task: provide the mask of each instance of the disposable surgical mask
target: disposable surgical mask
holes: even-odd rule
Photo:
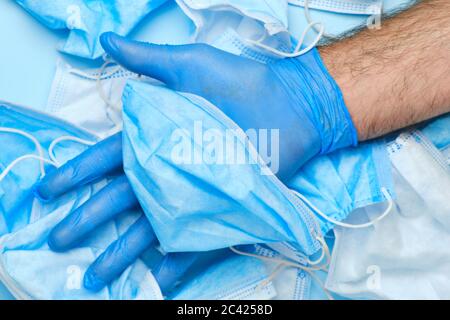
[[[30,0],[14,0],[23,8],[34,17],[47,27],[53,30],[69,30],[68,37],[64,44],[62,44],[60,49],[62,52],[84,58],[93,59],[99,58],[104,52],[99,42],[99,37],[103,32],[112,31],[122,35],[126,35],[132,30],[151,12],[167,1],[165,0],[138,0],[131,3],[127,0],[62,0],[56,1],[42,0],[38,1]]]
[[[87,130],[96,135],[102,137],[108,136],[120,130],[122,126],[122,109],[121,96],[127,79],[137,76],[106,60],[102,68],[96,69],[81,70],[73,67],[61,59],[57,63],[56,73],[54,78],[46,107],[44,111],[68,121]]]
[[[127,212],[114,221],[106,224],[97,230],[77,248],[63,253],[57,253],[50,250],[47,244],[48,234],[66,215],[81,205],[106,184],[106,180],[76,190],[48,203],[43,203],[35,198],[33,190],[35,184],[46,172],[76,156],[98,140],[95,136],[62,120],[25,108],[0,102],[0,141],[3,150],[0,157],[0,280],[16,299],[162,299],[159,287],[149,269],[139,260],[132,264],[121,276],[105,289],[96,293],[83,289],[83,274],[90,264],[140,216],[139,212]]]
[[[165,251],[204,251],[244,244],[264,243],[280,255],[276,257],[263,257],[254,253],[243,252],[239,247],[231,249],[236,253],[275,263],[280,270],[292,267],[312,273],[325,268],[329,255],[323,236],[324,232],[335,225],[348,225],[342,221],[357,202],[351,202],[353,196],[368,195],[363,201],[389,201],[370,224],[348,226],[356,228],[367,228],[387,216],[392,206],[390,195],[386,189],[374,183],[377,178],[370,147],[366,151],[339,158],[353,160],[342,166],[323,166],[322,175],[312,176],[305,185],[319,185],[318,179],[323,179],[324,184],[329,183],[336,187],[335,201],[340,215],[334,215],[332,211],[323,212],[312,203],[327,203],[322,194],[308,195],[311,201],[297,191],[289,189],[263,168],[261,162],[224,165],[217,163],[190,163],[178,162],[173,153],[178,141],[173,139],[173,134],[181,130],[196,158],[202,159],[208,149],[207,145],[191,141],[195,135],[193,124],[201,120],[206,130],[220,130],[237,128],[235,124],[207,101],[194,95],[178,93],[162,86],[148,84],[133,80],[128,82],[124,95],[124,168],[131,184]],[[346,183],[335,170],[342,170],[343,179],[355,166],[355,161],[359,169],[369,171]],[[246,144],[244,136],[238,136],[237,153],[255,155],[251,145]],[[379,198],[372,197],[372,191],[362,192],[354,189],[374,186]],[[184,190],[174,197],[172,190]],[[346,187],[350,188],[345,195],[340,189]],[[350,204],[348,208],[340,207],[340,198],[343,205]],[[318,163],[317,171],[327,161]],[[320,202],[313,201],[315,195]]]
[[[250,252],[254,254],[259,258],[252,258],[257,259],[264,263],[272,283],[276,292],[276,296],[272,299],[281,300],[308,300],[319,297],[322,299],[327,299],[331,298],[328,292],[324,291],[322,280],[318,278],[318,272],[324,272],[319,270],[315,271],[309,271],[293,266],[284,266],[277,261],[286,259],[283,255],[267,246],[261,245],[255,245],[246,247],[244,252],[246,253]]]
[[[390,155],[394,170],[394,178],[397,197],[393,212],[382,221],[370,228],[362,230],[335,228],[336,239],[326,286],[329,290],[350,298],[367,299],[450,299],[450,277],[448,271],[450,267],[450,255],[448,251],[450,244],[450,167],[447,159],[419,130],[401,134],[389,147]],[[377,205],[354,211],[348,220],[353,223],[361,223],[373,219],[379,209]]]
[[[288,3],[292,5],[305,7],[318,10],[349,14],[371,15],[376,14],[381,14],[383,4],[383,0],[288,0]]]
[[[262,51],[277,56],[278,58],[297,57],[307,52],[317,45],[323,36],[331,36],[326,33],[322,22],[313,20],[309,12],[309,8],[356,15],[381,15],[382,9],[382,0],[375,0],[347,1],[339,0],[319,1],[315,0],[297,1],[276,0],[266,1],[228,1],[218,0],[214,1],[190,0],[177,0],[178,4],[193,21],[196,27],[196,32],[194,36],[195,41],[213,43],[225,32],[230,29],[238,33],[240,38],[249,46],[256,50]],[[288,3],[292,5],[300,5],[305,7],[304,14],[308,23],[305,27],[300,38],[296,42],[290,37],[288,18]],[[305,40],[307,35],[314,29],[318,33],[307,45]]]
[[[268,300],[274,298],[277,294],[272,282],[268,278],[268,272],[264,264],[258,259],[232,254],[229,257],[204,269],[199,275],[182,285],[178,291],[172,298],[175,300],[238,300]]]
[[[302,6],[304,10],[304,15],[309,27],[313,28],[320,36],[317,42],[318,44],[322,37],[332,39],[338,39],[337,35],[326,31],[323,22],[320,20],[314,20],[311,15],[310,8],[319,10],[320,11],[331,12],[350,15],[365,15],[375,17],[380,20],[383,10],[383,0],[306,0],[289,0],[289,4],[297,6]]]
[[[194,35],[194,41],[199,42],[214,43],[226,30],[231,29],[238,33],[241,38],[245,39],[246,45],[255,47],[265,52],[269,52],[279,57],[298,56],[307,52],[320,40],[321,34],[319,34],[314,42],[303,48],[303,39],[312,26],[310,26],[306,29],[302,38],[297,44],[293,53],[289,53],[291,46],[291,38],[288,31],[288,21],[287,16],[288,8],[288,4],[286,0],[252,1],[242,1],[232,0],[228,1],[218,0],[213,1],[191,0],[177,0],[177,2],[189,18],[192,19],[196,27],[196,31]],[[286,49],[286,51],[275,49],[279,47]]]
[[[188,94],[181,94],[161,86],[129,80],[124,93],[124,169],[135,192],[154,229],[163,249],[168,252],[185,251],[206,251],[240,244],[291,241],[306,255],[311,255],[321,248],[313,231],[317,227],[311,214],[302,203],[263,166],[254,149],[248,146],[244,132],[240,136],[237,126],[216,108],[202,98]],[[184,146],[175,137],[180,134],[186,135],[186,148],[190,149],[192,140],[196,136],[194,124],[197,120],[202,122],[207,134],[225,129],[237,129],[228,131],[232,136],[238,154],[257,161],[253,164],[227,164],[212,160],[189,163],[178,157],[176,150]],[[208,149],[194,143],[191,150],[196,158],[204,159]],[[170,190],[183,190],[175,198]]]
[[[442,151],[450,146],[450,113],[441,116],[431,121],[420,130],[436,147]]]

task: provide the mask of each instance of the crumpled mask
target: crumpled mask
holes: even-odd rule
[[[112,31],[122,35],[127,35],[145,17],[168,0],[136,0],[132,1],[122,0],[61,0],[57,1],[41,0],[14,0],[34,17],[47,27],[54,30],[70,30],[67,40],[60,49],[62,52],[84,58],[93,59],[99,58],[104,52],[99,42],[99,37],[103,32]]]
[[[387,218],[369,229],[361,230],[335,228],[336,240],[326,286],[329,290],[350,298],[365,299],[450,299],[450,278],[449,274],[450,260],[448,249],[450,245],[450,167],[448,161],[438,149],[419,131],[402,133],[389,147],[390,155],[394,169],[394,178],[397,197],[395,209]],[[350,221],[358,223],[372,219],[377,208],[372,206],[356,211],[349,217]]]
[[[320,220],[309,207],[276,178],[260,160],[253,146],[242,131],[218,109],[202,98],[189,94],[175,92],[164,87],[131,80],[126,85],[123,98],[124,112],[124,169],[135,192],[165,251],[203,251],[243,244],[268,243],[288,243],[305,256],[310,256],[320,248],[316,238],[332,226]],[[309,172],[309,180],[292,184],[297,190],[310,192],[307,197],[319,199],[318,205],[326,203],[328,197],[335,197],[331,206],[321,208],[328,215],[343,220],[352,208],[385,200],[379,195],[380,189],[361,190],[368,186],[380,186],[378,167],[371,165],[374,161],[372,149],[368,147],[369,151],[350,151],[352,155],[338,155],[334,162],[327,158],[315,164]],[[355,168],[364,168],[367,172],[348,180]],[[229,151],[226,138],[231,133],[234,142],[231,153],[221,151]],[[319,190],[320,185],[330,183],[330,188]],[[215,142],[221,142],[223,147],[215,148]],[[234,161],[240,157],[244,162]],[[341,161],[342,165],[332,166]],[[384,180],[389,181],[388,173]]]
[[[115,221],[108,223],[100,228],[77,248],[63,253],[57,253],[50,250],[47,244],[48,235],[54,226],[73,210],[83,203],[104,185],[105,181],[73,191],[51,202],[43,203],[34,197],[33,186],[47,170],[51,170],[49,163],[63,163],[76,156],[87,148],[86,144],[95,142],[95,137],[85,131],[56,118],[20,107],[0,102],[0,141],[3,150],[0,156],[0,166],[2,170],[0,177],[0,280],[17,299],[162,299],[159,287],[149,269],[139,260],[131,266],[113,283],[98,293],[87,291],[82,284],[83,274],[90,264],[138,218],[139,212],[125,213]],[[16,165],[10,166],[16,159]]]
[[[211,265],[190,280],[186,281],[177,292],[173,295],[172,299],[177,300],[244,300],[267,300],[276,296],[276,291],[272,283],[269,279],[269,273],[263,262],[255,258],[242,256],[231,254],[221,261]]]
[[[216,108],[203,99],[189,94],[180,94],[164,87],[151,85],[137,81],[128,81],[123,97],[124,111],[124,170],[165,252],[184,251],[206,251],[241,244],[292,241],[309,256],[320,248],[312,232],[315,227],[314,220],[309,211],[261,162],[256,153],[249,147],[245,134]],[[226,160],[213,150],[197,145],[194,136],[194,125],[198,120],[209,133],[230,134],[236,143],[232,148],[237,157],[246,157],[255,164],[220,164]],[[205,161],[189,161],[205,157]],[[180,153],[176,150],[185,148]],[[236,131],[225,131],[230,128]]]

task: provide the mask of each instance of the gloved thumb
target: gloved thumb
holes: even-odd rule
[[[188,92],[203,96],[207,99],[218,99],[222,96],[229,98],[229,92],[239,92],[247,86],[254,84],[248,74],[255,75],[255,69],[263,68],[261,64],[223,51],[205,44],[171,45],[158,45],[130,40],[109,31],[101,35],[100,41],[105,51],[118,63],[130,71],[153,78],[161,81],[174,90]],[[250,83],[244,84],[245,79],[249,79]]]
[[[127,69],[133,72],[155,78],[161,81],[169,83],[173,81],[172,70],[174,66],[173,63],[176,60],[171,57],[174,55],[173,50],[170,50],[168,46],[140,42],[127,39],[112,32],[102,33],[100,38],[100,42],[106,53],[110,55],[115,61]]]
[[[106,53],[110,55],[116,62],[132,72],[160,80],[169,86],[175,89],[179,86],[179,74],[184,68],[187,59],[190,60],[189,45],[184,46],[166,45],[160,45],[142,42],[134,41],[118,35],[112,32],[106,32],[101,35],[100,42]]]

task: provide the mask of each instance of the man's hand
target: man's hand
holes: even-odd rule
[[[279,153],[278,170],[271,170],[283,181],[288,181],[302,165],[315,156],[357,144],[356,132],[346,108],[340,90],[325,68],[316,49],[298,58],[292,59],[282,59],[268,65],[228,53],[204,44],[198,44],[175,46],[150,44],[129,40],[112,33],[106,33],[101,36],[101,42],[105,50],[115,61],[131,71],[157,79],[165,83],[169,88],[179,91],[193,93],[210,101],[244,130],[279,130],[279,140],[278,147]]]

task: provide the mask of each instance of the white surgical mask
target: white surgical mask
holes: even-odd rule
[[[73,67],[62,60],[57,61],[57,68],[46,107],[44,111],[68,121],[87,130],[100,137],[105,137],[121,129],[122,116],[121,113],[122,105],[121,98],[124,86],[127,79],[136,75],[117,66],[109,66],[105,64],[105,68],[88,70],[80,70]]]
[[[350,298],[369,299],[373,298],[386,299],[450,299],[450,255],[448,251],[450,244],[450,169],[447,158],[419,131],[401,134],[389,147],[393,170],[396,195],[396,206],[391,214],[371,228],[362,230],[339,228],[335,228],[336,240],[326,286],[329,290]],[[372,219],[378,212],[377,205],[358,210],[351,214],[350,221],[360,223]]]

